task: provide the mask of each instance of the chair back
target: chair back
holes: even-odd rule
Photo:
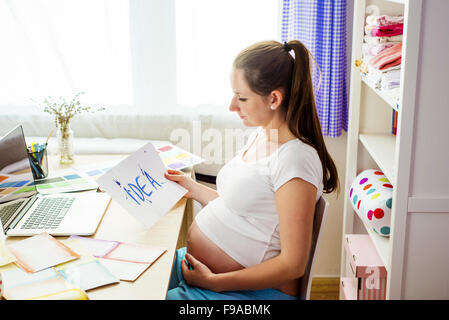
[[[301,300],[310,300],[310,295],[313,269],[319,247],[319,243],[323,227],[325,222],[326,214],[328,206],[328,202],[321,196],[317,203],[316,203],[314,216],[313,227],[312,239],[308,261],[305,270],[304,274],[300,280],[300,284],[298,298]]]

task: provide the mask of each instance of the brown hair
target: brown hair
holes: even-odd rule
[[[267,41],[259,42],[241,51],[235,59],[233,67],[244,71],[245,78],[251,90],[262,96],[267,96],[274,90],[281,90],[284,96],[281,107],[290,131],[303,142],[315,148],[322,163],[324,192],[329,193],[339,190],[339,183],[337,169],[326,148],[316,108],[310,64],[311,55],[306,47],[299,40],[292,40],[283,45],[276,41]],[[289,53],[291,49],[294,53],[294,57]]]

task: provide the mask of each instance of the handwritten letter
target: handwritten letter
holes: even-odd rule
[[[125,209],[148,228],[152,226],[158,219],[170,210],[173,206],[187,191],[187,190],[176,183],[168,180],[164,177],[165,167],[152,143],[149,143],[144,146],[112,168],[106,173],[98,178],[97,182],[103,190],[107,193]]]

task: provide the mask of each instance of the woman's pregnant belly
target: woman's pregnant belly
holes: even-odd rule
[[[198,260],[210,268],[213,273],[223,273],[242,269],[245,268],[228,255],[208,238],[199,228],[194,220],[189,229],[187,237],[187,252],[193,255]]]

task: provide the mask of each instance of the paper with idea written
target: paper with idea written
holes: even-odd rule
[[[100,188],[111,196],[113,200],[117,201],[123,208],[148,228],[150,227],[172,208],[187,191],[187,190],[176,183],[168,180],[164,176],[166,168],[158,154],[152,143],[150,142],[122,161],[97,179]]]

